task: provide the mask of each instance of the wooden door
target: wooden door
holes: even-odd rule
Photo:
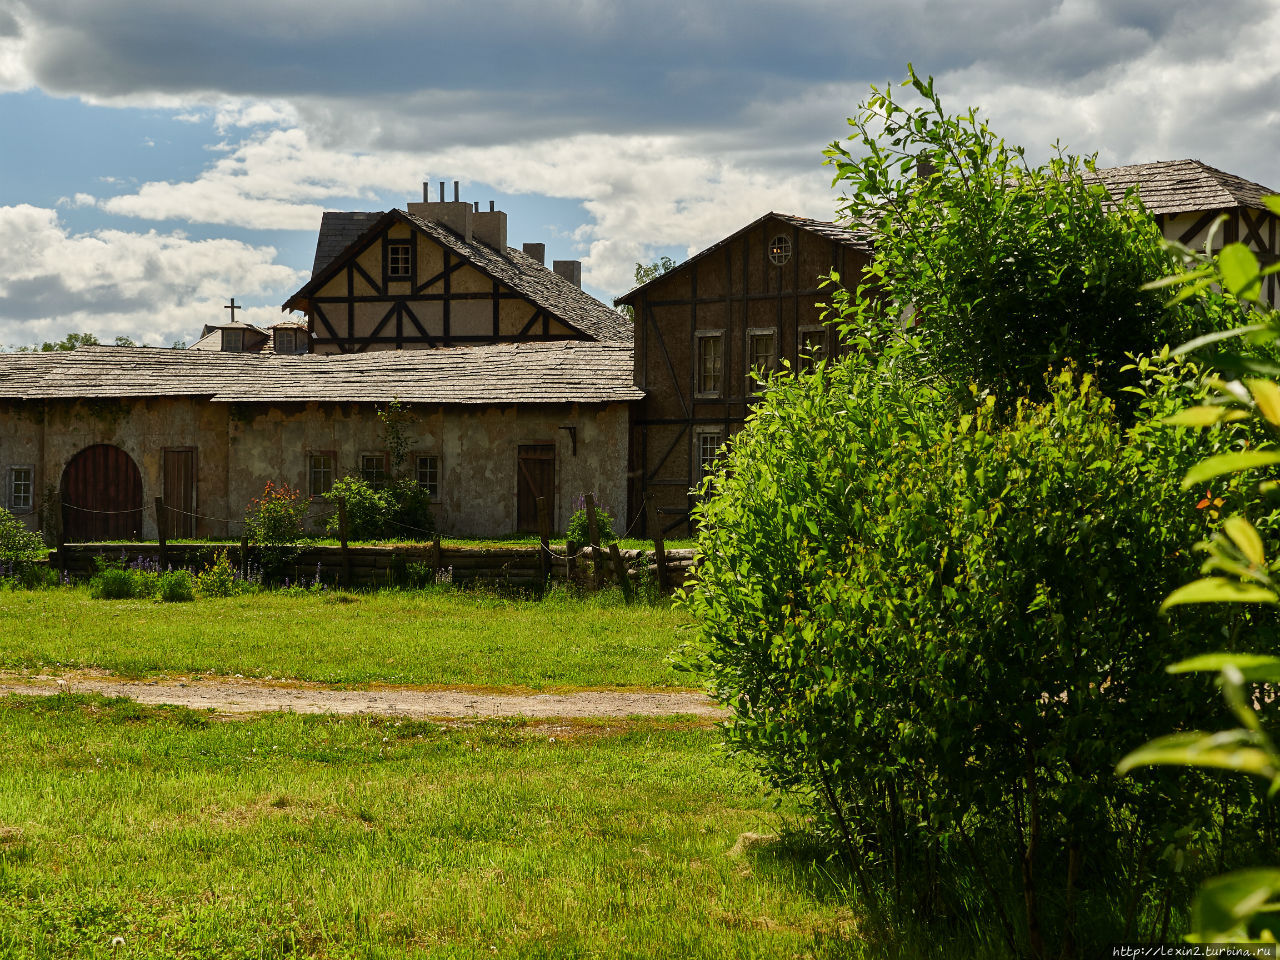
[[[163,456],[164,483],[163,496],[167,514],[167,535],[172,538],[191,538],[194,532],[195,488],[195,450],[191,448],[164,449]]]
[[[87,542],[124,539],[138,539],[141,535],[143,512],[143,490],[140,472],[131,457],[117,446],[98,444],[83,449],[69,461],[62,475],[61,486],[62,519],[65,540],[69,542]]]
[[[519,445],[518,457],[517,532],[538,532],[537,498],[544,497],[549,525],[554,525],[555,511],[555,446],[551,444]]]

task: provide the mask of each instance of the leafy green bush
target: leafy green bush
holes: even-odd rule
[[[194,600],[195,596],[191,574],[186,570],[172,570],[158,576],[157,594],[163,602],[185,602]]]
[[[6,509],[0,507],[0,578],[8,578],[21,583],[35,582],[37,564],[48,557],[48,552],[40,535],[28,529],[23,522]]]
[[[569,522],[566,532],[566,539],[579,545],[585,545],[590,543],[589,525],[589,517],[585,504],[574,513]],[[617,541],[618,537],[613,530],[613,524],[614,518],[606,511],[597,505],[595,509],[599,537],[602,546]]]
[[[1007,914],[1006,903],[1026,904],[1025,916],[1002,917],[1011,950],[1037,954],[1036,941],[1072,931],[1085,910],[1116,939],[1125,925],[1118,904],[1189,895],[1188,881],[1140,850],[1194,848],[1204,837],[1177,831],[1226,794],[1209,788],[1189,796],[1167,776],[1118,786],[1111,772],[1124,747],[1116,738],[1198,725],[1221,710],[1208,683],[1170,697],[1150,664],[1198,650],[1205,618],[1194,611],[1163,622],[1153,601],[1195,568],[1185,546],[1208,521],[1176,479],[1195,456],[1193,436],[1145,424],[1126,431],[1088,377],[1063,373],[1048,381],[1046,403],[1018,402],[1002,417],[992,398],[977,394],[963,414],[937,389],[902,373],[918,343],[884,330],[850,344],[851,355],[811,377],[780,376],[701,492],[698,580],[684,600],[696,623],[697,642],[686,659],[736,713],[725,729],[731,745],[751,757],[773,784],[810,796],[864,888],[933,916],[968,896],[988,918]],[[1160,415],[1180,406],[1178,372],[1144,361],[1146,415]]]
[[[429,537],[436,530],[428,491],[410,478],[398,478],[382,489],[377,489],[361,477],[352,475],[336,480],[325,498],[336,505],[341,498],[346,500],[347,534],[349,540],[369,540],[402,539]],[[327,522],[327,531],[335,537],[340,533],[339,517],[336,511]]]
[[[1058,152],[1048,165],[1032,166],[1021,149],[1002,140],[971,110],[957,117],[946,114],[931,80],[923,81],[908,67],[910,76],[901,89],[924,100],[915,108],[896,101],[893,87],[875,88],[850,121],[852,146],[835,143],[825,152],[843,194],[841,215],[869,237],[876,251],[866,279],[882,308],[899,314],[905,305],[930,348],[918,360],[960,392],[972,381],[1003,398],[1041,392],[1044,370],[1069,359],[1096,373],[1105,392],[1116,399],[1126,355],[1144,353],[1222,324],[1186,305],[1166,311],[1164,293],[1144,286],[1171,273],[1176,261],[1136,193],[1112,198],[1093,176],[1094,162]]]
[[[202,570],[195,575],[194,590],[200,597],[221,598],[231,596],[239,592],[242,586],[235,569],[231,564],[226,550],[220,550],[215,553],[214,559]]]
[[[98,571],[90,580],[91,597],[102,599],[129,599],[139,595],[139,579],[135,571],[127,570],[119,566],[108,566]]]
[[[245,528],[249,541],[258,548],[264,575],[269,579],[278,579],[296,558],[305,540],[305,524],[310,505],[307,498],[287,485],[268,482],[262,495],[249,503],[245,518]]]

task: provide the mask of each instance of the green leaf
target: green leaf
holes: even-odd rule
[[[1225,419],[1228,413],[1236,412],[1225,406],[1212,406],[1202,405],[1187,408],[1167,417],[1163,418],[1160,422],[1166,425],[1194,427],[1207,427],[1216,425]]]
[[[1224,284],[1233,295],[1246,299],[1257,299],[1260,287],[1260,265],[1255,255],[1245,244],[1237,242],[1224,246],[1218,256],[1218,261]]]
[[[1249,379],[1245,381],[1258,409],[1268,421],[1274,425],[1280,425],[1280,387],[1274,381],[1267,379]]]
[[[1210,879],[1202,885],[1193,903],[1191,913],[1192,941],[1200,943],[1242,941],[1250,938],[1250,921],[1258,914],[1273,909],[1272,899],[1280,889],[1280,870],[1264,868],[1233,872]]]
[[[1182,486],[1184,490],[1197,486],[1205,481],[1221,475],[1280,463],[1280,451],[1245,451],[1215,455],[1204,460],[1193,466],[1183,478]]]
[[[1166,672],[1173,673],[1212,672],[1217,673],[1229,666],[1235,667],[1247,682],[1280,682],[1280,657],[1254,654],[1213,653],[1198,656],[1180,661],[1168,667]]]
[[[1165,599],[1160,608],[1161,612],[1178,605],[1215,602],[1229,602],[1242,603],[1247,602],[1276,603],[1280,600],[1273,591],[1257,585],[1246,584],[1220,577],[1209,577],[1194,581],[1175,590]]]
[[[1280,217],[1280,196],[1268,196],[1263,198],[1263,203],[1274,213]]]
[[[1126,755],[1117,766],[1117,773],[1123,775],[1136,768],[1147,766],[1183,766],[1221,769],[1257,775],[1270,779],[1277,775],[1274,759],[1266,750],[1256,745],[1256,738],[1246,730],[1231,730],[1218,733],[1188,732],[1169,735],[1150,742]]]
[[[1233,338],[1268,329],[1268,325],[1264,323],[1257,323],[1234,328],[1229,330],[1212,332],[1196,338],[1181,345],[1173,351],[1173,356],[1179,356],[1196,350],[1211,343]]]
[[[1224,521],[1223,530],[1231,541],[1236,546],[1249,562],[1259,567],[1265,566],[1265,553],[1261,538],[1254,527],[1243,516],[1235,515]]]

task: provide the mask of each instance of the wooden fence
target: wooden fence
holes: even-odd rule
[[[318,576],[326,584],[369,587],[437,581],[490,586],[504,585],[536,590],[547,581],[573,582],[585,588],[618,582],[619,560],[630,588],[646,577],[660,578],[654,550],[575,548],[571,554],[568,547],[548,546],[545,554],[540,546],[480,548],[429,545],[370,546],[306,545],[291,566],[290,583],[313,583]],[[70,543],[51,553],[50,563],[78,580],[93,575],[96,557],[131,564],[142,561],[166,568],[199,570],[211,563],[217,553],[225,550],[232,565],[245,574],[253,571],[259,563],[256,548],[224,543],[167,543],[162,551],[158,543]],[[665,550],[666,585],[669,590],[683,585],[693,564],[693,550]]]

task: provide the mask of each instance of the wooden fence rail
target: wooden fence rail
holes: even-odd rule
[[[318,575],[324,583],[364,587],[401,584],[433,575],[457,584],[506,585],[535,589],[547,581],[574,581],[586,588],[600,582],[620,583],[619,570],[625,570],[627,580],[633,583],[651,575],[670,590],[684,585],[693,566],[693,549],[665,551],[588,547],[568,551],[568,546],[542,546],[483,548],[440,546],[438,540],[434,544],[383,546],[311,545],[304,547],[291,567],[290,581],[310,584]],[[93,574],[97,556],[130,564],[139,560],[157,560],[165,567],[199,570],[213,562],[216,554],[225,550],[231,564],[239,570],[252,570],[258,561],[254,549],[244,543],[154,543],[78,543],[61,545],[50,561],[74,578],[85,579]],[[663,558],[665,570],[659,570],[658,557]]]

